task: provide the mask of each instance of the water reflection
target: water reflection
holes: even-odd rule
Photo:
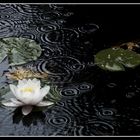
[[[16,124],[20,124],[18,123],[22,122],[23,126],[29,127],[31,124],[36,125],[37,125],[38,122],[41,122],[43,125],[45,122],[45,117],[46,117],[45,113],[41,112],[43,111],[34,112],[34,111],[29,114],[28,116],[24,116],[21,111],[21,108],[17,108],[14,112],[13,119],[13,123]]]

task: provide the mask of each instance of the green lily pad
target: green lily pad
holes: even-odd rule
[[[107,48],[109,49],[102,50],[95,55],[95,64],[99,66],[101,68],[105,70],[114,71],[125,71],[125,67],[130,68],[134,68],[139,65],[140,65],[140,55],[133,51],[129,50],[125,50],[121,48]]]
[[[39,44],[38,44],[33,40],[25,38],[22,38],[10,37],[8,38],[1,38],[0,41],[0,63],[1,63],[3,59],[7,56],[8,56],[10,66],[11,65],[17,65],[26,63],[30,61],[35,60],[41,55],[42,50]]]

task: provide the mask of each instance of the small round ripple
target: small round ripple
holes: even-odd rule
[[[116,110],[113,108],[101,108],[100,110],[99,108],[97,115],[102,119],[110,120],[114,120],[116,118],[117,114],[117,110]]]
[[[106,85],[110,88],[113,88],[117,86],[117,84],[112,82],[111,82],[108,84]]]
[[[52,30],[56,30],[58,27],[52,24],[48,24],[43,26],[38,26],[37,29],[37,31],[44,33],[46,33]]]
[[[60,94],[62,97],[71,98],[79,95],[80,93],[78,89],[74,88],[65,88],[67,89],[63,89],[60,93]]]
[[[65,124],[69,124],[71,120],[70,119],[70,118],[64,115],[65,116],[56,116],[48,119],[49,126],[50,125],[56,127],[63,127],[67,125]]]
[[[70,69],[73,71],[80,71],[84,69],[85,67],[85,65],[80,63],[80,61],[76,64],[72,64],[74,65],[70,66]]]
[[[92,33],[93,33],[99,29],[99,26],[93,23],[88,23],[84,25],[83,24],[80,28],[79,26],[78,29],[81,33],[89,33],[87,34]]]
[[[94,86],[92,84],[88,83],[82,83],[78,85],[78,89],[81,91],[85,91],[83,92],[88,91],[89,91],[93,89]]]

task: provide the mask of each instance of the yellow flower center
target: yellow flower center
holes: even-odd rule
[[[31,87],[25,87],[27,88],[23,88],[22,87],[21,92],[30,92],[31,93],[35,90]]]

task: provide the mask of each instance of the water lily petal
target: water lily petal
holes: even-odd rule
[[[21,100],[22,99],[22,95],[21,97],[22,94],[19,92],[19,88],[14,85],[10,84],[10,88],[12,92],[16,98],[16,99]]]
[[[18,87],[17,85],[18,88],[26,85],[24,84],[27,84],[27,80],[25,79],[21,80],[19,80],[18,83]]]
[[[49,92],[50,88],[50,86],[46,86],[39,91],[35,90],[35,92],[31,98],[31,104],[34,105],[35,105],[42,101],[45,95]]]
[[[17,99],[19,99],[19,94],[17,92],[17,87],[14,85],[11,84],[9,85],[12,92]]]
[[[40,80],[39,80],[35,78],[31,81],[35,84],[38,84],[36,85],[40,87]]]
[[[48,101],[43,101],[36,105],[37,106],[41,107],[45,106],[49,106],[55,103]]]
[[[19,99],[19,100],[25,104],[26,105],[34,105],[38,102],[38,99],[37,102],[35,102],[35,104],[33,102],[33,100],[35,100],[34,94],[33,96],[31,93],[26,93],[28,92],[22,94],[22,92]]]
[[[12,102],[7,102],[3,103],[5,102],[1,103],[5,106],[12,107],[18,107],[20,106]]]
[[[31,79],[29,79],[26,84],[29,85],[30,85],[34,84]]]
[[[21,102],[14,98],[9,99],[15,104],[19,106],[21,106],[25,104]]]
[[[25,88],[31,88],[36,90],[40,90],[40,80],[37,80],[35,77],[33,80],[29,79],[30,80],[22,79],[24,80],[19,80],[18,86],[16,86],[20,89]]]
[[[28,95],[28,99],[26,94],[22,100],[23,102],[27,104],[28,103],[31,105],[35,105],[42,101],[43,100],[43,96],[42,98],[40,91],[35,90],[35,93],[31,95],[31,94]],[[23,96],[22,95],[22,97],[23,97]]]
[[[23,115],[27,115],[32,111],[33,107],[34,106],[24,106],[23,105],[22,110]]]
[[[45,87],[41,89],[41,96],[43,97],[49,93],[50,87],[51,86],[45,86]]]
[[[41,87],[40,80],[39,80],[35,78],[32,80],[32,82],[33,86],[38,89],[42,88]]]

